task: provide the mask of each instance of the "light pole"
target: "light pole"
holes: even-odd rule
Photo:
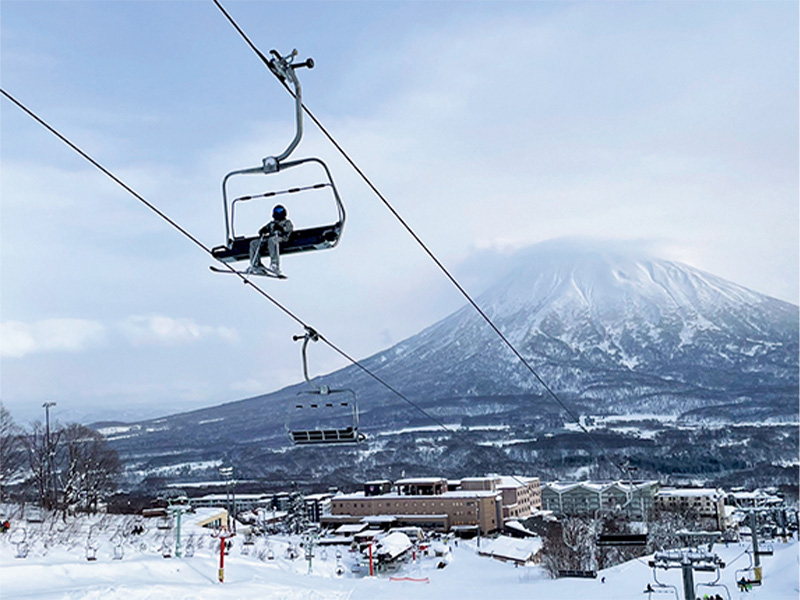
[[[235,533],[235,493],[233,489],[235,482],[233,478],[233,467],[228,466],[219,468],[220,474],[225,478],[226,488],[226,508],[228,512],[228,529]]]
[[[46,402],[42,405],[45,410],[46,423],[45,442],[45,478],[44,487],[46,508],[50,509],[54,506],[55,494],[55,483],[52,471],[52,453],[50,437],[50,408],[56,406],[57,402]]]

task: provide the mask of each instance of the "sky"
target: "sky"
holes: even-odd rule
[[[474,296],[491,286],[503,261],[516,251],[547,240],[570,237],[640,244],[663,258],[678,260],[782,300],[798,304],[798,46],[798,2],[325,2],[227,2],[222,3],[258,47],[315,58],[316,67],[299,71],[305,103],[430,248]],[[22,424],[43,417],[42,403],[57,402],[51,414],[61,422],[154,417],[218,404],[276,390],[302,380],[298,324],[234,277],[210,273],[208,256],[3,97],[0,106],[0,400]],[[293,101],[210,0],[127,2],[1,0],[0,5],[0,82],[5,89],[209,247],[225,243],[221,182],[227,172],[260,165],[262,158],[283,152],[294,134]],[[265,291],[351,356],[361,359],[400,341],[461,307],[464,300],[313,124],[306,121],[305,134],[293,157],[318,156],[329,165],[347,210],[346,230],[337,249],[283,258],[287,281],[261,280]],[[335,211],[329,197],[297,195],[284,201],[296,227],[333,221]],[[317,182],[314,173],[238,178],[235,195]],[[245,206],[237,216],[237,232],[253,232],[270,218],[271,201]],[[319,343],[309,353],[311,375],[330,372],[348,363]]]

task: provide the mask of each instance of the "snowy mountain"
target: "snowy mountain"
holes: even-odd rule
[[[561,242],[542,243],[510,259],[499,282],[476,299],[477,303],[574,414],[584,415],[602,440],[622,456],[639,456],[642,469],[655,476],[678,472],[723,475],[732,471],[759,471],[765,465],[790,467],[797,456],[799,307],[757,293],[685,265],[637,254],[613,245]],[[572,421],[470,305],[412,337],[361,362],[417,406],[405,402],[354,365],[318,379],[313,383],[357,390],[362,426],[372,440],[360,449],[288,449],[284,426],[286,412],[306,384],[263,396],[152,421],[106,429],[114,445],[145,474],[180,463],[186,475],[223,456],[264,479],[348,480],[399,473],[477,473],[504,468],[558,475],[572,470],[591,469],[602,449],[588,448],[585,434],[576,433]]]
[[[601,402],[615,404],[614,411],[641,410],[654,402],[669,412],[685,412],[687,397],[671,406],[668,398],[657,398],[659,389],[704,393],[724,392],[731,400],[756,389],[761,393],[786,386],[797,387],[798,307],[751,291],[688,266],[659,259],[635,256],[612,247],[561,242],[541,244],[516,258],[509,274],[476,302],[556,392],[579,397],[595,397]],[[533,393],[541,392],[541,385],[519,363],[472,307],[467,306],[434,326],[365,362],[386,372],[405,389],[432,390],[434,396]]]

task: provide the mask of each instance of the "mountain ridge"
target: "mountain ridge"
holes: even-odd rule
[[[573,414],[592,415],[652,413],[677,417],[680,426],[735,422],[740,418],[780,424],[797,421],[799,307],[752,291],[686,265],[609,248],[571,244],[542,244],[519,254],[509,266],[508,275],[475,300]],[[349,464],[361,469],[408,463],[415,470],[432,467],[433,455],[445,449],[464,464],[476,466],[485,462],[514,464],[527,455],[546,468],[556,468],[545,450],[526,451],[532,443],[548,447],[547,435],[564,436],[573,452],[581,445],[564,426],[571,420],[471,306],[467,305],[413,336],[360,361],[361,365],[407,396],[407,404],[355,365],[312,379],[312,385],[356,389],[361,409],[361,425],[372,441],[358,449],[325,450],[325,462],[341,456],[340,472]],[[237,456],[241,464],[260,472],[268,469],[255,463],[279,452],[284,462],[290,457],[299,472],[316,470],[307,460],[314,452],[287,447],[282,418],[308,384],[299,384],[265,395],[120,427],[108,438],[124,455],[132,457],[145,469],[161,463],[169,452],[204,460],[214,455]],[[409,428],[429,426],[436,422],[470,429],[470,435],[434,435],[440,445],[405,431]],[[653,442],[631,435],[619,442],[635,453]],[[521,444],[504,444],[502,436],[520,436]],[[798,445],[789,434],[789,447]]]

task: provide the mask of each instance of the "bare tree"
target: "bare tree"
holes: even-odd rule
[[[0,403],[0,502],[5,502],[9,484],[25,470],[25,453],[21,430],[16,424],[6,408]]]
[[[594,554],[595,548],[591,525],[587,520],[576,518],[567,518],[552,527],[544,539],[542,551],[542,564],[551,576],[556,577],[560,570],[579,570],[586,571],[595,569]]]
[[[35,488],[40,505],[47,509],[80,510],[96,512],[99,502],[116,490],[115,479],[121,468],[117,453],[109,447],[104,437],[96,431],[79,424],[51,428],[49,442],[44,425],[40,422],[34,422],[27,434],[22,436],[30,475],[29,483]]]
[[[30,474],[28,484],[34,487],[39,505],[48,509],[52,508],[53,503],[51,479],[52,473],[45,428],[41,422],[34,422],[29,430],[22,438]]]
[[[62,432],[61,443],[58,453],[58,463],[64,497],[64,508],[82,510],[88,512],[97,512],[98,503],[109,495],[116,489],[115,478],[120,472],[120,462],[117,454],[107,443],[104,437],[96,431],[79,424],[70,424]]]
[[[648,553],[646,546],[616,546],[596,547],[597,569],[605,569],[612,566],[623,563]],[[599,519],[595,524],[598,534],[611,535],[622,535],[641,534],[641,530],[634,526],[626,515],[621,512],[616,514],[608,514]]]

